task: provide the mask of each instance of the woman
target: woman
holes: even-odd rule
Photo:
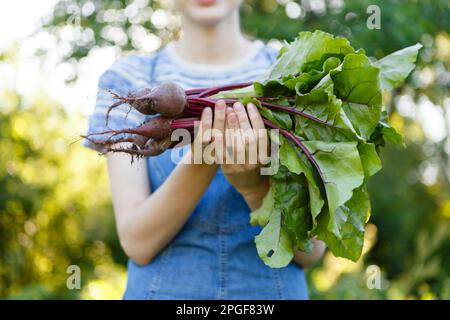
[[[316,239],[314,252],[308,253],[296,252],[294,260],[287,268],[272,269],[264,265],[257,254],[253,239],[261,230],[249,224],[249,213],[260,206],[269,186],[268,177],[260,175],[259,165],[173,164],[169,151],[159,156],[131,163],[128,156],[109,153],[107,160],[118,233],[122,247],[129,257],[127,287],[124,299],[307,299],[307,289],[303,269],[320,258],[324,250],[324,244]],[[185,89],[251,81],[266,71],[276,58],[277,52],[258,41],[250,41],[241,34],[239,23],[240,0],[174,0],[182,20],[182,35],[179,40],[170,44],[151,56],[130,56],[117,61],[99,80],[99,93],[95,111],[90,120],[89,132],[103,131],[106,108],[114,102],[104,88],[123,94],[169,81],[182,85]],[[207,108],[202,115],[201,127],[218,129],[222,133],[228,128],[263,128],[262,120],[255,106],[236,104],[232,108],[219,101],[214,110]],[[144,120],[142,116],[132,111],[125,119],[125,108],[111,112],[109,127],[135,126]],[[242,144],[235,152],[245,152],[246,145]],[[212,139],[197,138],[207,145]],[[100,151],[98,145],[87,145]],[[192,157],[189,150],[186,157]]]

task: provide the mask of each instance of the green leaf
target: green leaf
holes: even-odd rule
[[[353,190],[361,186],[364,181],[364,173],[357,147],[357,142],[349,142],[329,143],[321,141],[305,141],[304,143],[308,150],[312,153],[322,172],[324,186],[326,191],[326,195],[329,213],[329,217],[328,230],[339,237],[339,227],[342,217],[335,211],[352,197]]]
[[[358,149],[360,156],[362,165],[364,170],[365,178],[367,179],[371,176],[378,172],[382,167],[381,161],[376,150],[375,144],[371,143],[367,143],[360,141],[358,144]]]
[[[351,259],[353,261],[357,261],[361,255],[364,242],[364,227],[370,215],[370,202],[367,190],[364,186],[354,190],[351,199],[337,209],[335,214],[340,217],[337,227],[338,234],[326,230],[317,235],[319,239],[324,241],[335,256]]]
[[[281,128],[288,130],[292,129],[292,120],[291,116],[287,113],[282,111],[276,110],[272,110],[265,107],[263,107],[259,109],[262,116],[267,119],[274,123]]]
[[[287,229],[292,233],[295,238],[295,245],[299,250],[307,252],[311,251],[313,245],[309,237],[309,227],[311,219],[307,205],[303,207],[299,207],[294,210],[287,212],[283,209],[284,223]]]
[[[279,81],[279,80],[275,79],[274,80],[270,80],[264,83],[258,82],[259,81],[254,82],[254,85],[256,97],[257,96],[272,97],[276,97],[281,96],[287,93],[288,93],[289,89],[285,86]]]
[[[421,43],[417,43],[417,44],[400,50],[393,53],[375,62],[374,65],[380,69],[380,78],[381,88],[384,90],[391,90],[400,85],[406,78],[409,74],[415,67],[415,63],[417,58],[418,52],[422,47]]]
[[[299,93],[304,93],[308,92],[324,77],[328,74],[330,70],[337,68],[341,62],[340,58],[328,54],[323,56],[319,61],[315,61],[305,64],[303,68],[303,72],[296,76],[292,75],[285,76],[282,81],[283,85],[291,90],[295,90]],[[304,70],[307,69],[308,71]]]
[[[282,211],[284,219],[284,224],[295,239],[296,246],[300,249],[305,251],[310,249],[311,245],[309,240],[308,233],[312,228],[312,218],[309,211],[309,198],[307,186],[307,182],[304,175],[299,175],[292,173],[285,167],[281,166],[279,171],[271,180],[271,185],[273,190],[275,201],[274,208]]]
[[[322,71],[326,73],[339,66],[345,55],[341,54],[332,53],[330,54],[323,54],[319,60],[310,61],[305,63],[302,68],[302,73],[309,72],[313,70]]]
[[[384,138],[390,142],[394,143],[395,144],[400,145],[404,147],[406,146],[403,139],[402,135],[398,133],[395,129],[388,124],[383,122],[380,122],[381,128],[381,132]]]
[[[384,146],[386,140],[397,145],[404,147],[406,147],[402,135],[400,134],[393,128],[388,124],[388,115],[386,111],[383,111],[381,119],[378,124],[375,130],[370,139],[373,142],[378,146],[379,145]]]
[[[258,254],[265,264],[273,268],[279,268],[287,266],[293,258],[293,244],[286,229],[282,225],[282,214],[280,210],[273,210],[271,213],[269,222],[263,229],[260,234],[255,237],[255,241]]]
[[[260,82],[265,83],[269,80],[277,79],[281,79],[289,74],[294,75],[302,71],[302,67],[308,62],[320,60],[323,55],[328,54],[340,54],[344,55],[355,52],[347,39],[333,36],[333,35],[320,31],[315,31],[314,33],[308,32],[300,32],[295,41],[285,47],[283,52],[267,74],[263,78]]]
[[[357,135],[345,113],[341,110],[342,101],[333,94],[333,83],[330,77],[327,76],[307,94],[298,94],[296,98],[296,109],[310,115],[327,123],[328,125],[321,124],[301,116],[295,116],[296,125],[295,130],[296,135],[301,136],[309,140],[320,140],[329,142],[348,141],[355,140]]]
[[[253,85],[251,85],[246,87],[227,91],[223,91],[211,96],[211,98],[216,99],[225,99],[232,98],[241,99],[250,98],[250,99],[258,96],[255,91],[255,89]]]
[[[273,188],[270,188],[268,192],[263,200],[263,202],[260,208],[252,212],[250,216],[250,221],[251,225],[255,226],[257,225],[264,226],[269,222],[271,211],[273,210],[274,206],[274,197]]]
[[[310,208],[313,222],[315,225],[315,220],[321,211],[324,204],[324,201],[321,196],[320,191],[318,180],[315,176],[313,169],[304,155],[299,153],[291,144],[288,140],[281,136],[281,144],[279,154],[281,164],[287,167],[289,171],[298,175],[303,174],[306,178],[308,185],[309,194],[310,200]]]
[[[295,91],[302,92],[307,92],[317,83],[324,77],[325,73],[317,70],[313,70],[306,73],[302,73],[297,76],[290,75],[283,78],[283,85],[292,91],[297,90]]]
[[[343,101],[342,108],[356,131],[362,138],[368,140],[375,129],[380,119],[381,115],[382,98],[379,83],[379,69],[373,66],[370,61],[365,55],[359,54],[348,54],[339,68],[331,71],[330,75],[334,83],[335,95]]]
[[[384,139],[387,140],[392,143],[406,147],[402,135],[397,132],[394,128],[389,125],[388,121],[389,121],[387,112],[385,110],[382,114],[382,116],[381,120],[378,125],[378,128]]]

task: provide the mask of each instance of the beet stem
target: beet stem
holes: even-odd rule
[[[301,116],[310,120],[317,123],[337,129],[335,126],[311,115],[291,107],[275,104],[264,101],[260,101],[261,98],[258,97],[257,100],[264,106],[270,109],[274,109]],[[238,102],[238,99],[221,99],[216,100],[212,99],[201,98],[195,97],[197,98],[188,98],[188,101],[197,104],[204,104],[208,106],[214,107],[216,102],[220,100],[223,100],[225,103],[230,104]]]
[[[222,91],[227,91],[240,88],[246,87],[254,84],[252,83],[254,82],[244,82],[246,83],[241,83],[223,86],[220,86],[214,87],[204,91],[198,95],[199,98],[206,97],[213,95]]]
[[[261,100],[261,105],[262,105],[270,109],[273,109],[287,112],[293,114],[295,114],[308,119],[314,122],[331,127],[336,128],[335,126],[324,121],[311,115],[291,107],[279,105],[262,101]]]
[[[171,126],[172,129],[189,129],[194,127],[196,121],[200,121],[200,119],[198,118],[184,118],[182,119],[177,119],[172,121]]]
[[[198,88],[196,89],[190,89],[185,91],[187,96],[196,95],[200,94],[205,91],[211,89],[209,88]]]
[[[322,171],[321,170],[313,155],[306,147],[303,143],[303,142],[290,132],[284,129],[280,128],[270,121],[265,119],[263,119],[264,123],[269,127],[273,129],[278,129],[280,132],[282,134],[296,144],[302,151],[310,162],[315,168],[318,172],[323,182],[325,182]]]
[[[200,105],[205,106],[214,107],[215,105],[215,101],[208,99],[196,97],[188,97],[188,104]]]

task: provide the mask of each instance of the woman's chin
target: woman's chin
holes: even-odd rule
[[[191,18],[196,23],[200,25],[207,26],[213,26],[219,24],[222,20],[223,22],[223,16],[221,15],[213,15],[211,14],[205,15],[198,14]]]
[[[224,19],[230,15],[230,13],[238,9],[241,2],[240,0],[177,0],[177,7],[182,15],[187,16],[190,20],[194,21],[199,24],[206,25],[214,25],[220,23]]]
[[[191,20],[192,20],[201,25],[209,26],[218,24],[222,21],[228,16],[229,12],[225,11],[220,8],[210,7],[204,7],[206,8],[196,9],[192,10],[190,14],[189,15]]]
[[[193,2],[199,6],[206,7],[210,7],[216,5],[218,2],[218,0],[193,0]]]

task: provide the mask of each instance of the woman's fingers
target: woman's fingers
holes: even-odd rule
[[[248,113],[253,129],[257,130],[261,129],[265,129],[265,126],[262,118],[257,108],[253,103],[249,103],[247,106],[247,109]]]
[[[253,104],[247,104],[247,111],[242,104],[239,102],[234,104],[234,109],[238,117],[241,130],[241,138],[244,143],[247,161],[250,164],[257,164],[257,144],[258,142],[257,137],[258,131],[254,126],[258,127],[264,126],[261,119],[257,119],[260,118],[259,112],[258,112]],[[250,111],[249,107],[254,107]],[[249,121],[250,115],[251,117]]]
[[[209,107],[204,109],[201,118],[201,122],[198,135],[203,145],[214,143],[214,151],[211,155],[215,159],[216,163],[223,163],[225,158],[224,151],[224,145],[227,153],[227,164],[229,159],[234,163],[242,164],[246,163],[247,159],[253,159],[252,154],[257,154],[256,150],[263,146],[267,146],[267,136],[262,118],[256,106],[252,103],[248,104],[247,109],[240,103],[235,103],[233,108],[227,107],[224,101],[217,101],[214,111]],[[252,164],[257,162],[251,161]]]
[[[215,160],[217,164],[222,164],[224,160],[224,155],[223,151],[225,143],[224,139],[224,135],[226,120],[226,104],[223,100],[219,100],[216,104],[214,110],[214,119],[212,133],[212,139],[214,142],[214,150]]]
[[[212,138],[211,136],[212,120],[212,109],[208,107],[204,109],[202,113],[199,131],[199,134],[201,138],[203,144],[207,144],[211,142]]]
[[[239,125],[241,129],[245,130],[249,130],[252,128],[246,111],[244,106],[241,102],[237,102],[233,104],[233,109],[239,121]]]
[[[249,103],[247,107],[248,112],[251,123],[254,130],[257,142],[258,150],[258,161],[262,161],[263,157],[264,159],[267,154],[268,146],[268,137],[263,120],[257,108],[253,103]]]
[[[219,100],[216,104],[215,106],[214,117],[213,129],[216,129],[223,133],[225,128],[226,110],[226,104],[223,100]]]
[[[233,164],[244,164],[246,159],[245,154],[245,144],[242,138],[240,125],[239,121],[238,116],[235,111],[231,108],[227,108],[227,116],[226,144],[227,156],[231,156],[231,158],[227,158],[227,160],[231,160]]]
[[[210,144],[212,140],[211,133],[212,124],[213,120],[213,114],[212,109],[208,107],[203,110],[201,117],[200,124],[199,122],[198,127],[194,140],[193,144],[191,147],[191,158],[189,158],[191,162],[193,161],[194,164],[199,164],[203,163],[203,151],[204,147]]]
[[[232,129],[239,129],[239,121],[236,114],[233,109],[234,108],[228,107],[226,109],[226,128],[227,130]]]

